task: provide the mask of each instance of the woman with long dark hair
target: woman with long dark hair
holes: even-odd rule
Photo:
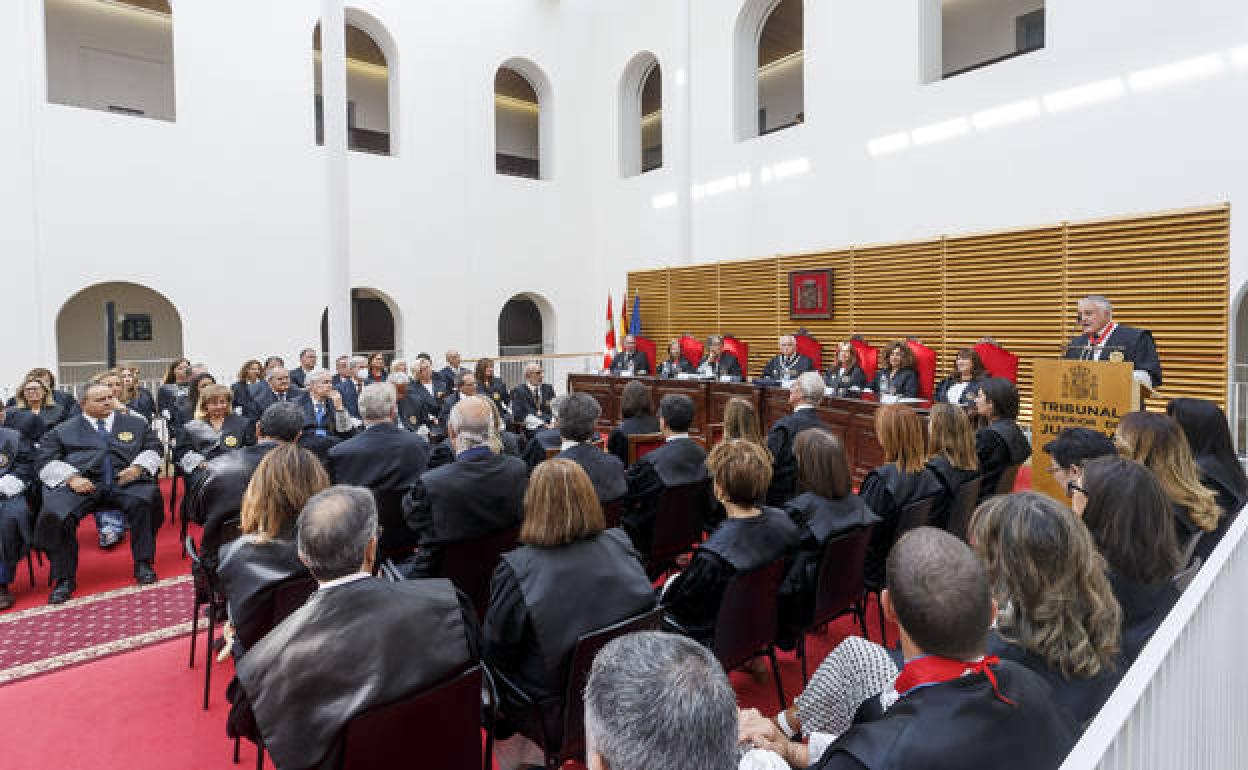
[[[877,371],[870,388],[882,399],[893,398],[916,398],[918,394],[919,381],[914,353],[904,342],[895,342],[887,347],[882,358],[882,364]]]
[[[989,375],[978,353],[972,348],[962,348],[957,352],[954,363],[954,370],[936,385],[934,401],[971,407],[979,390],[979,383]]]
[[[1000,480],[1009,468],[1020,465],[1030,457],[1032,447],[1016,423],[1019,409],[1019,394],[1014,384],[1004,378],[989,378],[982,382],[975,401],[976,411],[983,425],[976,433],[976,448],[982,479],[979,497],[980,502],[997,493]],[[999,490],[1005,494],[1013,490]]]
[[[932,405],[928,423],[928,457],[925,466],[940,482],[944,492],[933,505],[930,524],[943,529],[949,529],[949,517],[957,495],[962,485],[979,475],[979,463],[975,450],[974,433],[970,420],[962,408],[946,402],[937,402]],[[966,533],[954,532],[961,537]]]
[[[1240,511],[1248,502],[1248,479],[1235,451],[1226,415],[1216,404],[1208,400],[1192,398],[1179,398],[1168,402],[1167,412],[1181,427],[1199,471],[1201,483],[1213,492],[1218,506],[1224,512],[1210,540],[1209,551],[1219,542]]]

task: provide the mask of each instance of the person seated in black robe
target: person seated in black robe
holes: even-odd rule
[[[427,429],[430,441],[437,443],[445,437],[445,426],[441,420],[442,406],[451,391],[434,373],[431,362],[424,358],[416,358],[414,381],[410,384],[404,402],[406,406],[399,411],[406,416],[407,425],[413,430]]]
[[[953,371],[937,383],[934,394],[934,401],[969,407],[973,405],[981,382],[988,374],[978,353],[972,348],[962,348],[956,353]]]
[[[793,453],[796,462],[798,495],[785,503],[784,511],[799,529],[800,545],[789,562],[779,591],[780,645],[789,650],[794,646],[803,628],[810,622],[814,607],[819,565],[828,542],[855,530],[877,524],[880,520],[851,488],[852,477],[841,441],[826,430],[809,430],[801,433],[794,442]]]
[[[551,406],[556,396],[554,389],[551,385],[544,383],[544,373],[540,363],[532,362],[525,366],[524,375],[525,381],[512,390],[511,399],[512,420],[516,423],[522,425],[527,434],[531,435],[536,430],[548,424],[552,418]]]
[[[189,519],[203,527],[199,548],[201,560],[209,570],[217,565],[217,552],[222,543],[233,538],[246,489],[259,464],[268,453],[280,444],[296,443],[304,420],[302,411],[297,404],[288,402],[269,406],[256,425],[256,444],[222,455],[207,463],[202,474],[197,476],[187,490],[185,512]]]
[[[697,373],[704,377],[713,377],[717,379],[727,377],[739,382],[743,377],[743,371],[740,363],[735,355],[724,350],[724,338],[720,335],[711,335],[706,340],[704,354],[696,369]]]
[[[122,393],[119,399],[124,407],[133,413],[140,414],[150,423],[155,416],[157,411],[155,399],[149,390],[141,385],[140,376],[140,370],[136,367],[128,365],[121,365],[119,370],[122,381]]]
[[[190,422],[196,418],[196,413],[199,407],[201,390],[216,383],[214,376],[207,372],[202,372],[192,376],[188,387],[185,396],[178,399],[175,404],[175,412],[171,421],[171,426],[176,433],[177,428]]]
[[[491,400],[499,413],[508,424],[511,420],[511,395],[505,382],[496,375],[494,358],[483,357],[478,360],[474,368],[474,375],[477,386],[477,392]]]
[[[371,492],[358,487],[334,486],[309,499],[299,517],[296,536],[299,556],[320,586],[309,599],[239,658],[228,694],[232,705],[227,724],[229,734],[262,740],[277,768],[327,768],[340,766],[342,729],[353,719],[371,708],[411,696],[477,664],[479,636],[475,618],[448,580],[390,581],[372,576],[377,546],[377,515]]]
[[[832,395],[839,397],[857,397],[868,384],[866,374],[861,365],[857,352],[852,343],[848,342],[843,342],[838,345],[835,360],[825,375],[825,383],[832,391]]]
[[[636,616],[655,607],[655,595],[637,554],[621,529],[604,529],[603,514],[589,477],[575,461],[556,458],[537,466],[526,489],[524,524],[518,539],[522,546],[504,555],[493,574],[489,607],[483,624],[483,655],[500,684],[501,712],[495,735],[504,739],[517,730],[529,737],[549,736],[551,745],[559,745],[563,729],[563,701],[573,649],[579,636]],[[567,587],[574,584],[592,585],[593,601],[585,602]],[[538,724],[531,705],[540,704],[545,721]],[[521,747],[498,747],[499,754],[515,753]],[[540,752],[532,762],[542,762]]]
[[[919,381],[914,353],[906,343],[898,341],[888,346],[881,357],[881,363],[869,388],[882,402],[902,398],[918,398]]]
[[[161,385],[158,389],[156,395],[158,411],[163,418],[171,424],[176,420],[178,402],[185,398],[189,385],[189,381],[191,374],[191,362],[183,357],[172,361],[167,369]]]
[[[995,629],[990,633],[986,653],[1024,665],[1051,685],[1054,701],[1080,729],[1095,717],[1127,668],[1119,656],[1122,614],[1092,535],[1072,511],[1047,496],[1030,491],[991,498],[978,509],[970,539],[987,572],[998,608]]]
[[[980,502],[998,493],[1008,493],[1013,490],[997,490],[1001,480],[1008,469],[1020,465],[1030,457],[1032,447],[1015,421],[1019,410],[1019,394],[1014,384],[1002,378],[988,378],[982,382],[975,403],[976,411],[983,425],[976,432],[976,448],[982,480],[979,495]]]
[[[593,486],[597,498],[603,505],[623,498],[628,490],[624,465],[619,459],[603,451],[601,447],[589,442],[595,437],[597,421],[602,410],[596,399],[586,393],[571,393],[557,399],[558,409],[557,423],[562,441],[562,450],[556,457],[574,461],[586,472]]]
[[[528,441],[521,456],[530,471],[547,458],[547,450],[558,450],[562,447],[563,441],[560,428],[561,410],[567,396],[561,396],[555,398],[551,405],[551,427],[537,430]]]
[[[763,368],[761,376],[764,380],[770,380],[781,382],[795,379],[800,375],[814,370],[814,364],[808,356],[797,352],[796,338],[792,335],[784,335],[779,338],[779,354],[772,358]]]
[[[766,442],[773,459],[773,475],[766,497],[768,505],[781,505],[794,496],[797,473],[796,463],[793,452],[794,441],[803,432],[811,428],[824,429],[825,425],[818,415],[816,408],[824,399],[825,385],[820,375],[814,372],[806,372],[789,386],[789,403],[793,412],[776,421],[768,432]]]
[[[1122,611],[1122,655],[1127,665],[1133,662],[1179,598],[1180,590],[1174,579],[1183,564],[1173,525],[1173,513],[1160,484],[1153,473],[1139,463],[1117,456],[1106,456],[1085,461],[1082,479],[1072,485],[1072,508],[1080,515],[1107,562],[1110,582]]]
[[[1167,403],[1167,413],[1181,426],[1200,474],[1200,482],[1214,493],[1217,506],[1222,512],[1215,530],[1201,539],[1194,555],[1203,562],[1221,540],[1248,500],[1248,479],[1235,451],[1226,414],[1214,402],[1195,398],[1178,398]]]
[[[912,503],[944,494],[941,482],[924,466],[925,446],[922,422],[912,408],[903,404],[890,404],[878,408],[875,418],[875,431],[883,452],[885,463],[870,472],[860,486],[859,494],[868,506],[882,520],[874,529],[865,564],[865,578],[868,586],[881,587],[885,574],[885,561],[894,543],[902,533],[897,530],[903,510]]]
[[[231,626],[238,634],[227,632],[224,636],[235,638],[232,651],[237,658],[245,651],[238,639],[254,642],[258,632],[251,630],[263,626],[272,616],[274,598],[271,589],[278,584],[307,573],[307,569],[299,559],[294,539],[296,518],[307,501],[330,485],[330,480],[319,460],[311,453],[293,444],[281,444],[265,455],[257,467],[243,499],[240,517],[240,537],[220,547],[217,571],[226,601]]]
[[[1197,571],[1217,544],[1224,514],[1218,506],[1215,493],[1201,482],[1201,471],[1192,456],[1188,442],[1180,425],[1170,416],[1136,410],[1124,416],[1115,432],[1115,441],[1123,456],[1141,462],[1154,474],[1164,491],[1174,513],[1174,526],[1185,566]]]
[[[630,334],[624,336],[622,342],[622,350],[614,356],[609,368],[610,373],[617,375],[624,374],[630,376],[645,376],[653,373],[646,352],[637,350],[635,337]]]
[[[626,471],[628,499],[622,518],[622,525],[640,554],[649,555],[659,495],[669,488],[707,482],[708,477],[706,466],[706,452],[701,445],[690,438],[688,432],[694,416],[694,402],[684,394],[667,394],[660,403],[659,418],[660,431],[665,437],[664,445],[649,452]],[[704,514],[712,507],[708,492]]]
[[[1083,466],[1087,461],[1096,457],[1118,455],[1118,450],[1111,439],[1104,434],[1087,428],[1076,427],[1062,429],[1055,438],[1044,445],[1043,451],[1050,456],[1050,465],[1047,470],[1069,498],[1072,493],[1071,481],[1077,485],[1082,483]]]
[[[14,580],[19,561],[33,539],[33,515],[29,505],[27,495],[35,481],[34,465],[35,455],[34,443],[30,436],[15,428],[5,426],[7,416],[5,410],[0,410],[0,611],[14,607],[15,600],[8,587]]]
[[[1054,703],[1050,686],[1025,666],[986,653],[986,636],[996,610],[985,570],[965,543],[934,527],[921,527],[901,537],[888,560],[888,587],[880,597],[886,616],[900,626],[904,664],[892,687],[862,705],[854,724],[814,757],[810,746],[789,740],[776,723],[749,709],[741,714],[740,736],[746,743],[777,753],[793,766],[818,770],[897,770],[939,767],[1009,767],[1018,770],[1050,770],[1059,766],[1075,742],[1076,729]]]
[[[174,444],[173,459],[183,474],[188,477],[188,488],[196,483],[197,474],[202,474],[208,462],[222,455],[254,444],[256,436],[252,421],[232,412],[232,392],[227,386],[212,384],[200,389],[200,400],[193,420],[178,427]]]
[[[474,540],[499,531],[519,526],[523,517],[523,498],[528,476],[527,468],[519,458],[497,452],[489,444],[496,414],[491,403],[483,397],[472,395],[459,399],[448,418],[448,440],[456,452],[455,461],[425,472],[403,502],[405,521],[419,541],[419,550],[403,568],[407,577],[433,577],[441,574],[442,547],[447,543]]]
[[[428,465],[431,450],[425,437],[396,426],[397,394],[392,384],[368,384],[361,393],[358,404],[365,429],[355,436],[332,447],[328,454],[328,470],[333,483],[359,486],[371,489],[377,503],[382,526],[381,551],[383,558],[407,555],[417,544],[417,537],[404,523],[402,506],[404,498],[415,488]]]
[[[656,375],[661,378],[668,379],[676,378],[681,374],[694,374],[694,367],[683,354],[681,348],[679,340],[673,340],[668,344],[667,355],[657,364]]]
[[[695,551],[688,567],[668,582],[661,598],[665,613],[665,626],[707,644],[712,640],[723,594],[732,580],[788,556],[797,548],[801,536],[796,524],[781,510],[758,505],[765,495],[771,474],[770,458],[763,448],[750,442],[737,440],[722,442],[713,449],[706,461],[712,476],[714,494],[727,511],[727,517]]]
[[[625,466],[629,466],[628,435],[655,433],[659,432],[659,422],[653,413],[653,400],[652,389],[642,382],[634,381],[626,384],[621,392],[620,403],[622,421],[610,433],[608,437],[607,448],[610,453],[620,459]]]
[[[50,605],[66,602],[74,592],[78,558],[77,530],[80,519],[89,511],[105,509],[120,511],[130,528],[135,581],[142,586],[157,580],[152,564],[155,553],[155,532],[163,522],[163,500],[154,478],[160,466],[163,447],[157,434],[142,417],[115,412],[112,386],[94,382],[84,390],[83,413],[41,436],[37,458],[38,476],[43,483],[41,507],[34,534],[34,546],[47,552],[51,562],[51,577],[55,584],[49,598]]]
[[[949,518],[961,486],[979,475],[978,459],[975,450],[972,425],[964,410],[949,403],[936,402],[931,407],[928,424],[928,448],[930,454],[924,467],[939,480],[943,491],[934,502],[929,522],[933,526],[949,530]]]
[[[66,406],[53,399],[53,393],[41,379],[31,378],[23,382],[10,406],[32,416],[40,421],[45,431],[54,428],[72,416],[67,410]]]

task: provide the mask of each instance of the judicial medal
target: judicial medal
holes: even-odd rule
[[[1123,362],[1125,359],[1123,352],[1119,351],[1114,351],[1109,354],[1108,360],[1116,363]]]
[[[500,395],[498,392],[494,392],[493,394],[493,398],[496,402],[500,399]]]
[[[0,453],[0,468],[4,468],[9,464],[10,460],[9,456],[3,453]]]
[[[131,442],[134,438],[134,434],[128,431],[124,431],[118,434],[118,439],[123,442]]]
[[[409,417],[409,422],[414,425],[418,424],[419,422],[419,417],[416,415],[411,415],[413,416]]]
[[[227,435],[223,440],[224,445],[230,448],[234,448],[238,445],[239,441],[237,437],[233,435]]]

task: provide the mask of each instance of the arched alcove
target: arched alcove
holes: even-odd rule
[[[552,304],[540,295],[527,292],[513,296],[505,303],[498,316],[498,339],[499,355],[534,355],[555,351],[555,318]]]
[[[104,111],[119,115],[174,121],[176,116],[173,22],[173,13],[169,0],[112,0],[108,2],[83,2],[79,0],[45,0],[44,5],[47,98],[50,103]]]
[[[382,351],[390,359],[403,356],[401,314],[397,305],[391,297],[375,288],[352,288],[352,353],[365,354]],[[321,348],[327,354],[339,355],[342,351],[330,351],[328,335],[328,310],[322,312],[320,330]]]
[[[627,177],[659,168],[663,163],[662,74],[660,64],[652,52],[642,52],[632,58],[621,75],[619,95],[619,127],[621,175]]]
[[[735,127],[737,138],[741,140],[774,132],[804,122],[804,0],[747,0],[738,17],[734,43],[734,62]]]
[[[357,9],[349,8],[345,11],[345,39],[347,98],[348,149],[382,155],[396,155],[399,117],[398,64],[397,47],[386,28],[373,16]],[[313,31],[316,142],[323,145],[324,129],[322,91],[323,76],[321,50],[321,29],[319,21]]]
[[[144,380],[159,379],[170,361],[183,355],[182,321],[177,308],[162,294],[144,285],[119,281],[94,284],[74,294],[62,305],[56,320],[58,371],[58,382],[69,385],[84,383],[94,372],[106,368],[108,348],[107,305],[114,302],[115,320],[113,334],[117,362],[131,363],[140,369]]]
[[[535,179],[549,179],[553,177],[553,108],[550,82],[541,68],[528,59],[512,58],[503,63],[496,71],[493,92],[495,128],[495,170],[498,174]]]

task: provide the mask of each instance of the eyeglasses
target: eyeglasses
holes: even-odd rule
[[[1076,491],[1087,496],[1087,490],[1076,482],[1072,480],[1068,482],[1066,486],[1068,495],[1072,495]]]

